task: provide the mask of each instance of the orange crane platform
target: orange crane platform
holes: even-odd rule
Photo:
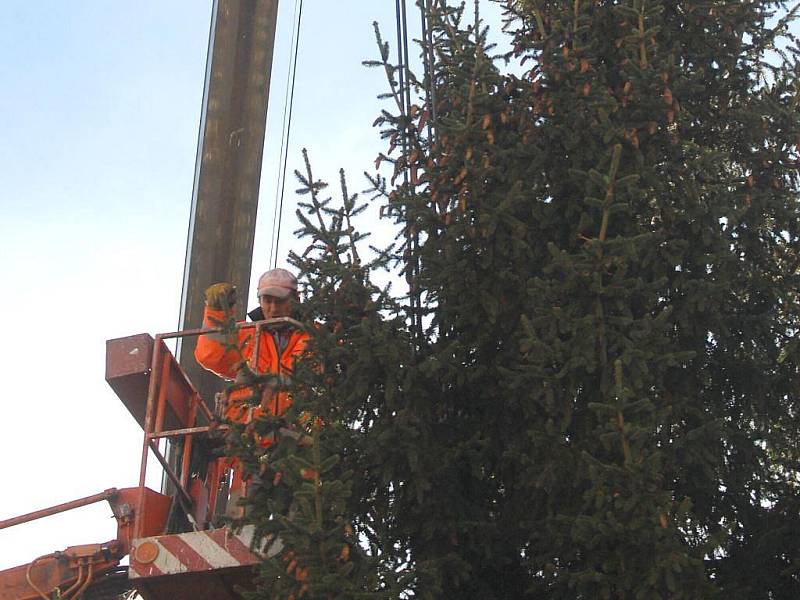
[[[213,413],[198,391],[211,398],[219,382],[193,362],[192,347],[195,336],[218,329],[189,329],[202,323],[203,289],[215,281],[228,281],[248,290],[278,6],[278,0],[214,0],[206,72],[181,306],[181,325],[186,331],[155,335],[142,334],[106,341],[106,380],[144,430],[138,486],[115,489],[0,522],[1,529],[96,502],[108,501],[117,522],[117,538],[105,543],[74,546],[0,572],[0,600],[74,599],[115,600],[126,590],[134,590],[146,600],[238,599],[237,589],[250,587],[255,563],[280,551],[278,539],[254,548],[253,532],[246,529],[235,532],[220,526],[219,516],[225,512],[231,473],[228,459],[211,455],[206,442],[219,430]],[[144,486],[149,458],[154,456],[162,468],[163,494]],[[165,340],[184,337],[180,364],[168,350]],[[243,326],[270,327],[269,320]]]
[[[256,540],[252,526],[235,531],[220,525],[219,515],[224,511],[231,474],[230,461],[205,450],[196,440],[208,440],[213,431],[225,431],[225,425],[219,425],[211,409],[201,398],[166,345],[165,340],[221,331],[209,328],[155,335],[142,334],[106,341],[106,380],[144,431],[138,486],[110,490],[2,521],[0,529],[36,520],[97,502],[108,501],[117,523],[117,538],[104,543],[74,546],[42,556],[28,563],[0,572],[0,600],[44,600],[59,599],[113,600],[122,592],[133,589],[145,600],[232,600],[240,597],[238,590],[252,587],[255,565],[278,554],[283,548],[279,539]],[[163,494],[145,487],[149,456],[155,456],[168,483]],[[261,329],[283,324],[291,319],[281,318],[237,325],[255,329],[257,340]],[[171,462],[163,448],[165,439],[180,450]],[[254,367],[258,361],[258,347],[251,360]],[[130,564],[119,566],[126,556]]]

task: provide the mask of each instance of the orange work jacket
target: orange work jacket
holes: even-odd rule
[[[244,359],[250,366],[254,348],[255,328],[244,328],[237,331],[239,347],[243,349],[241,358],[235,351],[226,349],[226,334],[222,333],[207,334],[199,336],[195,351],[195,358],[201,366],[226,379],[234,380],[240,360]],[[276,341],[271,330],[261,329],[258,362],[255,370],[259,373],[269,373],[285,375],[291,375],[295,359],[304,353],[309,337],[307,332],[292,328],[287,337],[285,346],[279,356]],[[238,390],[231,394],[227,417],[236,422],[247,423],[264,412],[260,406],[252,409],[243,405],[243,400],[250,395],[246,390]],[[267,410],[276,416],[284,413],[291,404],[291,399],[286,392],[275,393],[268,405]],[[206,307],[204,313],[204,327],[215,327],[226,319],[224,311]]]

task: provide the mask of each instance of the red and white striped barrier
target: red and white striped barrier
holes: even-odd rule
[[[205,531],[149,537],[134,540],[130,558],[129,578],[134,579],[193,572],[211,571],[217,569],[251,565],[265,558],[271,558],[282,551],[282,543],[278,540],[271,544],[267,541],[262,544],[260,549],[254,552],[250,550],[254,534],[254,526],[246,526],[236,534],[227,528]]]

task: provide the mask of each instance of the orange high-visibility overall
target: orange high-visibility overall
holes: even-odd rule
[[[245,360],[250,366],[254,350],[255,328],[245,328],[237,330],[237,337],[229,341],[226,333],[213,333],[199,336],[195,351],[195,357],[198,363],[206,369],[228,380],[234,380],[241,360]],[[295,359],[304,353],[309,337],[306,331],[291,329],[282,341],[285,345],[280,353],[277,342],[271,330],[264,328],[260,334],[258,362],[254,370],[258,373],[270,373],[278,375],[291,375],[294,365]],[[264,408],[260,406],[253,407],[247,406],[243,401],[252,394],[248,389],[239,389],[230,394],[226,417],[232,421],[246,424],[264,413]],[[284,390],[272,395],[266,408],[269,413],[278,416],[284,413],[291,404],[291,398]],[[204,327],[215,327],[226,319],[224,311],[204,307]],[[234,469],[234,480],[231,485],[231,490],[241,488],[241,473],[239,469]],[[241,357],[235,350],[225,347],[234,341],[241,350]],[[261,444],[265,447],[271,445],[272,440],[263,437]]]

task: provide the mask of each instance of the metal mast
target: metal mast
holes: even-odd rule
[[[203,101],[183,283],[179,329],[188,329],[201,327],[205,288],[213,283],[225,281],[234,283],[241,294],[236,318],[244,319],[249,288],[271,71],[279,0],[214,0]],[[210,400],[221,387],[222,381],[197,366],[193,357],[195,342],[193,337],[178,348],[179,362],[203,397]]]

